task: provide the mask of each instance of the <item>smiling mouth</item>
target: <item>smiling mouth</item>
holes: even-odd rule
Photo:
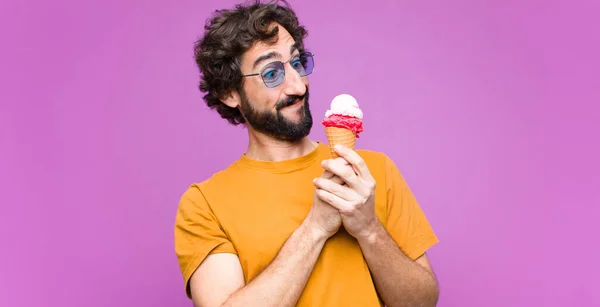
[[[280,108],[279,108],[280,110],[283,109],[290,107],[293,107],[304,104],[304,98],[298,98],[300,99],[295,99],[295,100],[289,103],[288,103]]]
[[[305,101],[305,98],[303,97],[298,99],[297,99],[291,104],[288,106],[293,106],[304,105]]]
[[[299,105],[304,103],[303,99],[297,99],[297,100],[292,103],[293,104],[287,105],[290,107]]]

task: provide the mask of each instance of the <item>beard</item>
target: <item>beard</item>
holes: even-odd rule
[[[294,143],[299,141],[310,133],[313,123],[313,121],[309,106],[309,92],[307,87],[306,93],[302,96],[291,96],[286,99],[281,100],[277,103],[275,113],[269,110],[261,111],[253,107],[246,94],[243,90],[239,91],[241,100],[240,111],[245,119],[247,125],[251,126],[256,131],[285,142]],[[296,122],[290,120],[281,113],[281,109],[294,104],[298,100],[303,100],[304,104],[296,111],[300,113],[300,120]]]

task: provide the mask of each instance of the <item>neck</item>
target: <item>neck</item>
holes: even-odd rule
[[[262,161],[281,161],[296,158],[307,154],[314,150],[317,146],[317,142],[311,140],[307,137],[302,138],[300,141],[292,143],[278,140],[255,131],[248,127],[249,139],[249,143],[246,155],[249,158]]]

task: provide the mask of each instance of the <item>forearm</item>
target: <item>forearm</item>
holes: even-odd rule
[[[297,230],[293,232],[269,266],[260,274],[247,285],[234,293],[228,299],[223,305],[226,306],[295,306],[303,290],[315,264],[324,245],[326,239],[310,229],[304,222]]]
[[[437,282],[433,274],[419,264],[408,258],[401,250],[380,223],[377,223],[371,235],[367,237],[358,239],[361,249],[373,276],[376,288],[385,303],[389,307],[395,307],[399,306],[406,307],[411,306],[427,307],[436,305],[438,298],[438,287]]]

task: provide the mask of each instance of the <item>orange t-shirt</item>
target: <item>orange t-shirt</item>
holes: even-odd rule
[[[314,192],[313,179],[321,176],[323,172],[320,161],[330,158],[329,146],[319,143],[318,148],[304,156],[280,162],[268,162],[252,160],[244,155],[224,170],[213,175],[210,179],[190,186],[181,197],[174,230],[175,248],[185,285],[187,297],[191,297],[188,283],[192,274],[207,255],[215,253],[233,253],[239,256],[246,283],[255,277],[268,265],[291,234],[304,220],[312,204]],[[342,229],[330,238],[324,246],[298,302],[297,306],[381,306],[370,272],[356,240]],[[376,215],[399,246],[409,258],[415,259],[439,241],[405,181],[391,159],[384,154],[365,150],[356,150],[366,162],[376,182],[375,203]]]

